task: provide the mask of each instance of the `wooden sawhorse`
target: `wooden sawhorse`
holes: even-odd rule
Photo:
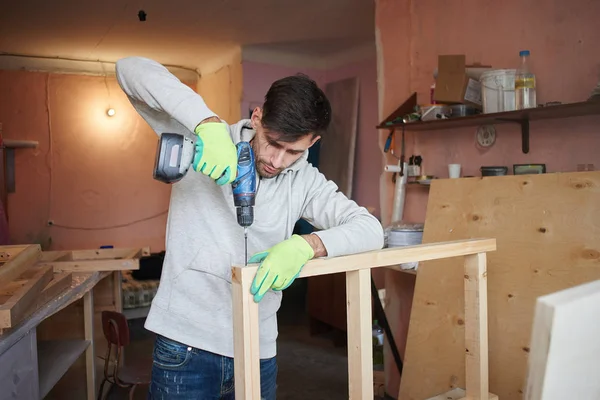
[[[310,260],[302,269],[299,278],[345,272],[346,276],[349,392],[349,400],[373,400],[372,335],[370,269],[414,262],[465,256],[465,335],[466,357],[466,400],[490,400],[498,397],[488,393],[487,286],[486,253],[496,250],[496,239],[471,239],[465,240],[385,249],[346,256]],[[232,283],[234,350],[235,397],[239,400],[260,400],[260,377],[258,304],[254,302],[249,289],[259,265],[232,266]]]

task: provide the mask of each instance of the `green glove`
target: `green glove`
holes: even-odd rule
[[[292,235],[292,237],[284,241],[279,243],[268,250],[254,255],[247,261],[250,263],[260,263],[260,264],[251,286],[251,292],[254,296],[254,301],[258,303],[270,288],[277,291],[286,289],[294,280],[299,274],[302,268],[306,262],[314,257],[314,251],[307,241],[299,235]]]
[[[226,124],[219,122],[206,122],[195,127],[195,133],[198,137],[195,147],[195,154],[193,164],[193,169],[211,177],[218,185],[222,185],[233,182],[237,175],[237,151],[236,147],[232,141]]]

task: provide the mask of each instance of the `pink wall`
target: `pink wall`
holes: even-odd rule
[[[377,113],[377,80],[376,59],[368,60],[354,63],[330,70],[300,69],[253,62],[243,62],[244,86],[242,104],[242,117],[247,118],[249,105],[255,103],[261,104],[265,95],[273,81],[299,72],[304,73],[313,78],[324,90],[326,83],[355,76],[359,77],[360,83],[359,128],[358,132],[353,194],[353,199],[362,206],[375,208],[374,214],[379,217],[379,194],[378,181],[374,178],[380,174],[380,156],[377,141],[377,131],[374,127],[378,124]]]
[[[386,117],[415,90],[421,102],[426,102],[438,54],[466,54],[468,62],[478,61],[499,68],[513,68],[519,63],[518,50],[527,49],[531,51],[532,65],[538,80],[538,101],[542,103],[552,101],[573,102],[586,100],[599,80],[600,48],[598,21],[600,14],[600,2],[585,0],[568,1],[510,0],[499,2],[469,0],[458,3],[448,0],[432,1],[376,0],[376,25],[380,35],[380,50],[382,54],[381,76],[383,95],[382,113]],[[447,178],[447,163],[461,163],[465,174],[478,176],[480,165],[507,165],[510,171],[515,163],[546,163],[549,172],[576,170],[578,163],[592,163],[600,169],[600,138],[597,134],[600,116],[531,123],[531,151],[527,156],[521,153],[520,132],[515,126],[498,125],[496,145],[484,153],[475,148],[475,128],[422,132],[408,136],[407,154],[422,154],[426,173]],[[388,310],[393,313],[397,343],[403,351],[409,316],[405,311],[411,308],[412,292],[403,273],[387,272],[386,286],[397,295],[389,299]],[[427,188],[412,188],[407,193],[405,216],[413,221],[424,221],[427,202]],[[393,363],[387,363],[386,386],[390,395],[395,396],[399,385],[399,378]],[[391,196],[385,196],[386,207],[391,207]],[[382,131],[380,142],[386,139]]]
[[[248,118],[248,109],[255,104],[263,104],[264,97],[270,86],[274,81],[298,73],[302,73],[307,75],[314,80],[321,86],[325,81],[325,71],[316,69],[302,68],[294,68],[258,62],[242,61],[243,81],[243,85],[241,106],[241,118]]]
[[[168,206],[170,187],[152,179],[152,173],[157,136],[133,109],[113,78],[107,79],[108,91],[103,78],[98,77],[13,71],[0,71],[0,120],[3,124],[3,138],[40,141],[37,149],[20,149],[16,151],[16,192],[8,196],[9,229],[12,243],[39,243],[46,249],[65,249],[96,248],[101,245],[130,246],[151,246],[152,251],[164,250],[165,212]],[[104,113],[110,104],[117,112],[111,119]],[[47,227],[47,220],[53,220],[57,226]],[[127,226],[104,229],[100,228],[126,224]],[[150,219],[128,225],[129,222],[145,219]],[[69,229],[57,225],[75,227]]]

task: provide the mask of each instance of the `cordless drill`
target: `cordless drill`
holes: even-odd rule
[[[237,175],[232,184],[233,199],[236,210],[238,224],[244,228],[245,250],[245,260],[247,264],[247,228],[252,225],[254,217],[254,210],[256,191],[256,170],[254,153],[249,142],[240,142],[236,145],[237,151]],[[157,180],[166,183],[175,183],[183,178],[194,161],[195,151],[195,142],[191,139],[182,135],[173,133],[163,133],[160,137],[156,154],[153,177]]]

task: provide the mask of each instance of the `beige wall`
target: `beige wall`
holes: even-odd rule
[[[16,151],[16,192],[8,195],[7,211],[11,243],[39,243],[46,249],[65,249],[96,248],[102,245],[127,246],[151,246],[152,251],[164,250],[166,215],[169,206],[170,186],[154,180],[152,174],[157,136],[133,108],[113,77],[105,77],[71,74],[0,70],[0,121],[3,125],[3,137],[10,139],[35,140],[39,142],[38,149],[20,149]],[[226,66],[202,77],[199,84],[190,81],[185,84],[202,93],[210,107],[229,122],[239,119],[241,91],[241,63],[233,57]],[[108,107],[116,109],[116,115],[112,117],[105,115]],[[48,220],[52,220],[55,226],[48,226]]]
[[[208,106],[224,120],[230,124],[235,123],[241,119],[240,110],[240,103],[242,98],[243,76],[240,51],[234,51],[224,65],[213,72],[207,73],[203,73],[197,85],[197,90],[203,97]]]

